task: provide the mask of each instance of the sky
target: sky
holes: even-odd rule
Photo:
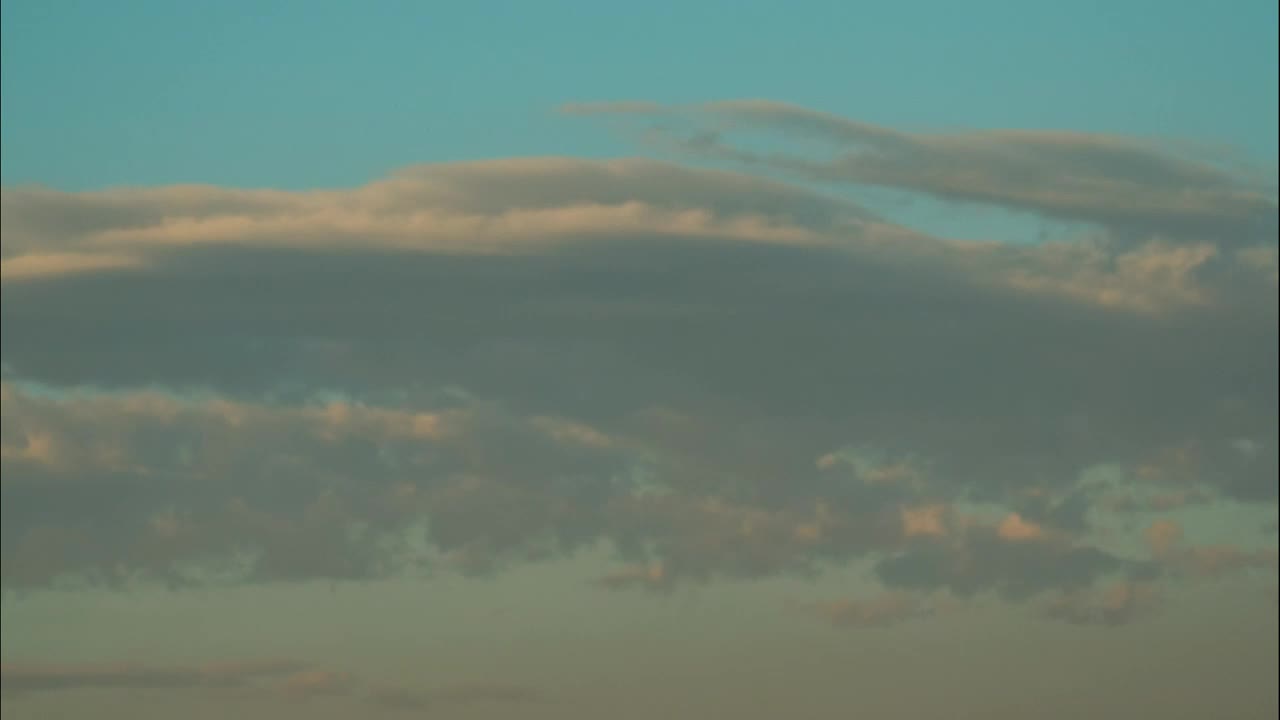
[[[1277,8],[1270,2],[947,3],[687,2],[609,3],[92,2],[5,0],[0,6],[0,239],[0,701],[5,717],[494,717],[1257,718],[1276,717],[1278,427]]]

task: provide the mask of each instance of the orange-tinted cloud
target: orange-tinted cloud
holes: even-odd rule
[[[940,537],[946,535],[947,531],[945,522],[946,506],[939,504],[933,504],[917,507],[905,507],[901,509],[903,533],[907,538],[918,537]]]
[[[1177,522],[1167,519],[1154,521],[1144,532],[1144,538],[1152,554],[1157,557],[1167,557],[1181,540],[1183,536],[1183,529]]]

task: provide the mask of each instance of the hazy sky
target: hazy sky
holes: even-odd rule
[[[888,718],[1274,718],[1277,713],[1277,341],[1277,11],[1274,2],[940,3],[611,3],[3,2],[0,521],[3,717]]]

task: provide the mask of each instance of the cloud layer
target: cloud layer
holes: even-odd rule
[[[861,562],[886,594],[823,604],[813,613],[835,624],[885,624],[924,614],[934,593],[1040,603],[1050,619],[1116,625],[1156,608],[1156,583],[1233,572],[1274,572],[1274,531],[1212,544],[1157,521],[1159,511],[1274,512],[1277,495],[1276,202],[1263,184],[1123,139],[1050,133],[910,134],[785,106],[750,101],[679,110],[627,105],[573,109],[713,123],[715,132],[682,139],[682,148],[803,179],[889,186],[950,199],[985,202],[1097,226],[1078,241],[1019,245],[950,241],[900,226],[847,200],[776,180],[642,160],[531,159],[414,167],[361,188],[302,193],[189,186],[72,193],[9,187],[3,191],[3,583],[26,590],[62,583],[201,583],[363,579],[413,573],[484,573],[603,546],[617,557],[601,588],[662,590],[725,578],[810,577]],[[820,163],[733,148],[723,134],[754,129],[822,139],[844,154]]]

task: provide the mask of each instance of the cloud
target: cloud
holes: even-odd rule
[[[1259,547],[1249,548],[1226,544],[1200,545],[1187,544],[1184,540],[1184,530],[1181,524],[1166,518],[1153,521],[1142,534],[1153,558],[1162,563],[1171,573],[1194,578],[1214,578],[1233,573],[1257,569],[1270,570],[1272,574],[1277,573],[1277,552],[1275,547]]]
[[[242,700],[283,699],[299,702],[317,699],[350,698],[384,710],[419,711],[440,706],[458,706],[488,703],[516,704],[549,701],[548,695],[531,686],[491,681],[458,682],[414,689],[370,679],[354,674],[290,660],[242,660],[216,662],[203,665],[148,665],[120,662],[76,665],[64,664],[6,663],[0,668],[0,678],[6,699],[84,690],[199,691]]]
[[[1153,573],[1135,528],[1132,557],[1105,543],[1098,528],[1115,515],[1101,490],[1080,480],[1101,466],[1120,478],[1105,492],[1145,498],[1174,494],[1269,505],[1276,501],[1276,297],[1267,253],[1243,253],[1212,235],[1017,246],[947,241],[892,224],[851,202],[761,177],[638,160],[528,159],[415,167],[360,188],[300,193],[185,186],[70,193],[35,188],[4,189],[4,261],[17,269],[48,257],[131,257],[131,265],[48,263],[49,272],[7,274],[1,287],[3,580],[6,588],[33,589],[69,582],[112,584],[360,580],[426,571],[488,573],[600,546],[615,551],[618,571],[599,578],[602,587],[667,588],[676,584],[819,574],[865,560],[889,591],[990,592],[1015,601]],[[1015,156],[1053,158],[1032,142]],[[1189,184],[1210,177],[1176,165]]]
[[[684,107],[661,107],[646,103],[601,103],[572,105],[564,109],[572,115],[628,115],[655,120],[649,132],[687,155],[731,161],[748,167],[769,169],[812,181],[888,187],[931,195],[942,199],[995,205],[1064,220],[1086,222],[1129,232],[1201,239],[1238,245],[1274,241],[1277,230],[1276,185],[1260,173],[1244,173],[1179,156],[1170,150],[1137,139],[1100,134],[1042,130],[1003,130],[954,133],[912,133],[874,125],[792,105],[762,100],[716,102]],[[797,151],[764,153],[746,149],[731,138],[749,131],[773,133],[784,140],[818,140],[830,149],[821,159],[809,159]]]
[[[904,535],[909,538],[919,536],[943,536],[947,534],[947,529],[945,523],[946,506],[939,504],[933,504],[920,507],[902,508],[901,515]]]
[[[859,599],[846,599],[812,605],[805,609],[836,627],[886,627],[931,614],[933,609],[926,601],[910,593],[900,592],[885,592],[875,596]]]
[[[432,252],[469,255],[538,253],[583,236],[623,237],[640,233],[711,237],[777,243],[818,242],[817,231],[872,221],[873,216],[855,205],[750,176],[642,160],[586,161],[567,158],[529,158],[415,167],[357,189],[307,192],[240,190],[201,186],[66,193],[43,188],[4,188],[5,227],[4,264],[6,280],[17,282],[68,274],[133,267],[159,262],[166,251],[238,246],[251,237],[253,247],[319,251],[357,247],[364,251]]]
[[[1154,557],[1167,557],[1182,539],[1183,533],[1181,525],[1174,521],[1166,519],[1154,521],[1144,532],[1144,538]]]
[[[309,669],[294,673],[284,678],[278,685],[280,691],[290,696],[302,698],[341,695],[350,694],[355,679],[350,673],[320,669]]]
[[[1247,549],[1230,545],[1219,544],[1185,548],[1171,555],[1166,561],[1176,570],[1197,577],[1217,577],[1230,573],[1253,569],[1269,570],[1273,576],[1277,571],[1277,552],[1275,547]]]
[[[129,663],[86,664],[82,665],[14,663],[4,663],[0,668],[0,676],[5,694],[15,694],[90,689],[165,690],[199,688],[240,688],[285,677],[296,677],[306,666],[298,662],[286,660],[251,660],[213,663],[201,666],[151,666]]]
[[[386,709],[414,712],[444,706],[484,704],[499,704],[506,705],[548,702],[547,696],[535,688],[523,685],[485,682],[475,683],[462,683],[427,689],[412,689],[395,686],[382,686],[373,688],[369,694],[370,703]]]
[[[1017,513],[1010,513],[1001,522],[997,529],[997,534],[1001,539],[1012,542],[1028,541],[1041,539],[1045,533],[1044,529],[1037,524],[1024,519]]]
[[[40,254],[33,253],[0,260],[0,281],[17,281],[42,278],[140,267],[143,261],[131,255],[102,253],[62,253]]]
[[[1052,599],[1045,606],[1044,611],[1047,616],[1068,623],[1082,625],[1123,625],[1147,616],[1157,609],[1160,601],[1160,594],[1154,585],[1140,582],[1120,581],[1096,591],[1075,591],[1063,593]]]
[[[68,573],[86,573],[102,582],[132,580],[135,573],[176,583],[197,582],[203,560],[242,558],[249,579],[353,579],[382,575],[413,564],[411,555],[398,560],[413,524],[434,514],[431,536],[442,550],[476,548],[495,555],[546,534],[549,542],[575,543],[569,523],[557,523],[557,512],[574,512],[571,498],[520,481],[523,473],[541,473],[568,489],[574,474],[592,476],[626,468],[629,450],[580,425],[547,417],[516,418],[488,406],[455,407],[432,413],[336,401],[290,406],[254,404],[217,397],[185,397],[154,391],[115,393],[80,392],[53,398],[3,383],[4,580],[10,585],[44,584]],[[477,458],[477,442],[502,448]],[[434,475],[434,483],[413,477],[422,472]],[[589,524],[579,532],[591,538]]]
[[[655,589],[661,589],[670,587],[670,577],[663,563],[659,561],[644,565],[630,565],[597,578],[595,583],[602,587],[608,589],[625,589],[635,587],[645,587]]]
[[[1008,600],[1019,601],[1051,590],[1073,590],[1087,588],[1105,576],[1117,573],[1138,577],[1151,574],[1152,569],[1139,562],[1116,555],[1094,546],[1043,534],[1028,534],[1020,524],[1018,532],[1009,537],[1007,517],[997,528],[975,524],[952,542],[918,544],[880,560],[875,569],[879,580],[888,587],[919,591],[947,590],[962,597],[993,591]]]

